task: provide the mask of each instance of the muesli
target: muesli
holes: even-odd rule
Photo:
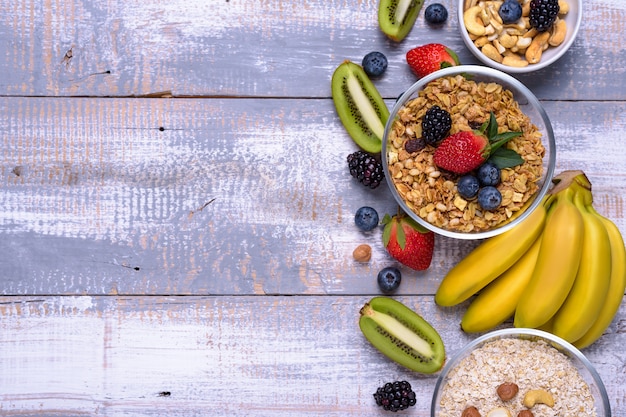
[[[473,351],[451,370],[443,386],[440,401],[439,417],[452,417],[461,416],[464,410],[474,406],[483,417],[496,408],[506,408],[512,416],[517,416],[520,411],[530,410],[535,417],[577,416],[593,417],[597,415],[592,394],[588,385],[568,357],[546,342],[541,340],[536,341],[513,338],[504,338],[488,342]],[[525,396],[532,391],[539,393],[544,393],[553,400],[552,406],[539,401],[530,407],[524,404]],[[497,389],[502,383],[515,384],[518,389],[513,397],[504,401],[498,395]]]
[[[391,180],[406,205],[421,218],[438,227],[457,232],[478,232],[488,230],[508,220],[518,212],[524,209],[538,190],[543,171],[543,157],[545,153],[541,132],[521,110],[511,91],[494,82],[476,82],[461,75],[438,78],[427,84],[417,97],[409,101],[399,112],[388,137],[387,160]],[[439,169],[433,162],[435,147],[427,145],[421,150],[410,152],[405,149],[406,142],[421,137],[421,121],[427,110],[435,105],[449,112],[452,120],[451,134],[461,131],[473,130],[489,119],[491,111],[495,115],[499,128],[499,133],[521,131],[522,135],[511,140],[505,146],[516,151],[524,160],[522,164],[502,170],[500,183],[497,187],[502,195],[502,205],[493,211],[482,211],[476,200],[466,200],[458,194],[456,185],[457,175]]]

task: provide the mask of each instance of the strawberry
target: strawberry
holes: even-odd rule
[[[435,236],[433,232],[427,230],[406,215],[402,214],[395,215],[391,217],[387,214],[383,219],[384,228],[383,235],[383,244],[390,255],[399,262],[413,269],[421,271],[429,268],[432,259],[434,248]]]
[[[431,43],[409,50],[406,55],[406,59],[408,64],[416,75],[421,78],[431,73],[443,68],[460,65],[460,62],[456,53],[444,45],[437,43]]]
[[[449,136],[442,141],[435,151],[433,159],[434,163],[440,168],[459,174],[464,174],[470,172],[484,163],[488,158],[490,154],[490,147],[489,140],[482,134],[472,131],[461,131]]]
[[[437,148],[433,156],[433,161],[439,168],[459,174],[465,174],[477,168],[494,155],[494,162],[501,168],[514,166],[524,161],[515,151],[508,149],[501,149],[499,153],[493,154],[504,144],[515,137],[520,136],[523,132],[510,132],[498,133],[498,127],[495,115],[491,112],[489,120],[484,123],[479,130],[469,131],[460,131],[444,139]]]

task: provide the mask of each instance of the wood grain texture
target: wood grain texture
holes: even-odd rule
[[[389,362],[364,339],[357,326],[358,311],[369,297],[322,296],[276,297],[43,297],[14,300],[10,297],[0,298],[0,369],[0,413],[4,416],[157,416],[251,416],[381,416],[371,395],[384,382],[398,378],[410,380],[417,395],[418,404],[410,414],[416,416],[429,416],[430,400],[437,376],[414,373]],[[626,312],[622,307],[621,318],[599,342],[585,352],[605,382],[615,417],[624,414],[626,378],[623,356],[606,354],[607,346],[623,346],[626,341],[623,322]],[[433,306],[432,297],[398,297],[434,324],[441,331],[449,358],[474,337],[457,331],[461,308],[440,309]]]
[[[442,0],[452,18],[441,28],[427,27],[422,16],[404,43],[396,44],[383,37],[376,23],[377,0],[297,0],[289,2],[213,0],[0,1],[0,416],[380,416],[371,396],[378,385],[395,378],[411,380],[420,404],[410,414],[427,417],[436,377],[414,374],[387,361],[365,341],[357,327],[358,309],[378,291],[374,276],[392,262],[380,243],[380,232],[361,233],[352,220],[357,207],[370,204],[382,214],[397,211],[387,188],[369,190],[356,183],[347,172],[345,157],[356,149],[337,118],[330,95],[330,76],[345,58],[358,62],[367,51],[380,50],[389,58],[388,73],[375,83],[389,104],[416,80],[406,65],[404,52],[417,45],[439,41],[458,51],[463,63],[476,64],[457,33],[456,0]],[[553,123],[557,144],[557,171],[582,168],[593,182],[595,206],[626,234],[626,147],[626,90],[620,81],[625,78],[626,53],[619,42],[626,34],[626,3],[621,0],[585,0],[583,26],[571,50],[551,68],[519,77],[542,101]],[[464,305],[449,309],[437,308],[432,297],[442,276],[477,244],[438,237],[432,267],[421,274],[407,269],[397,297],[419,312],[440,331],[450,355],[475,337],[459,330]],[[625,302],[602,339],[584,351],[598,370],[608,390],[614,416],[626,416]],[[373,246],[373,259],[365,265],[352,261],[351,252],[361,242]]]
[[[398,211],[387,187],[369,190],[349,177],[345,157],[356,148],[339,122],[330,100],[218,99],[68,99],[0,98],[0,169],[6,185],[0,189],[0,250],[7,255],[0,260],[0,294],[376,294],[374,275],[391,261],[381,244],[379,233],[361,233],[354,227],[353,214],[361,205],[371,205],[382,214]],[[626,130],[626,107],[623,103],[546,102],[546,110],[552,119],[557,140],[557,170],[583,169],[593,182],[597,209],[612,219],[626,236],[624,197],[626,193],[626,168],[621,138]],[[405,271],[410,279],[402,289],[410,294],[433,294],[440,279],[473,245],[440,237],[432,268],[423,273]],[[364,265],[352,261],[351,252],[359,243],[368,243],[374,248],[373,261]]]
[[[404,62],[404,54],[415,46],[431,42],[441,42],[458,51],[463,63],[474,64],[478,62],[464,46],[459,35],[456,17],[456,0],[443,0],[450,13],[449,21],[441,28],[430,28],[421,17],[406,39],[398,44],[387,39],[378,28],[375,0],[266,2],[231,0],[167,0],[89,2],[81,0],[58,2],[43,0],[34,2],[7,2],[0,10],[0,56],[6,57],[0,62],[0,96],[133,96],[169,91],[178,96],[330,97],[329,78],[334,68],[345,59],[359,61],[370,50],[381,50],[391,59],[388,74],[377,83],[384,97],[397,97],[404,86],[416,81]],[[624,91],[614,88],[616,81],[625,77],[626,52],[618,42],[625,34],[626,8],[621,0],[591,0],[583,2],[584,22],[578,38],[568,53],[551,68],[519,77],[543,99],[592,100],[624,100]]]

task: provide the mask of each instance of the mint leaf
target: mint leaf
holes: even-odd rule
[[[501,169],[514,167],[521,164],[525,162],[523,158],[515,151],[511,149],[505,148],[499,148],[493,152],[488,160],[493,163]]]
[[[495,139],[498,133],[498,126],[497,121],[493,112],[490,112],[490,115],[488,129],[488,138],[490,138],[492,142],[496,140]]]

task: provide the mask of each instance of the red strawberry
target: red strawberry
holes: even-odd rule
[[[406,59],[413,72],[420,78],[438,70],[447,67],[461,65],[456,53],[444,45],[437,43],[431,43],[409,50],[406,55]]]
[[[434,155],[434,163],[440,168],[459,174],[465,174],[475,169],[484,163],[489,157],[491,148],[488,139],[483,135],[476,132],[468,131],[460,131],[444,139],[436,149]]]
[[[510,132],[498,133],[498,125],[495,115],[491,113],[489,119],[483,123],[479,130],[469,131],[461,131],[447,137],[438,146],[433,156],[434,163],[440,168],[459,174],[465,174],[477,168],[493,155],[495,159],[494,163],[501,168],[510,167],[523,163],[523,159],[514,151],[510,149],[499,149],[503,145],[523,132]]]
[[[419,271],[428,269],[432,259],[434,248],[435,236],[433,232],[427,230],[418,224],[412,219],[407,216],[402,214],[391,217],[387,214],[383,219],[384,228],[383,235],[383,243],[389,254],[395,259],[404,265]]]

